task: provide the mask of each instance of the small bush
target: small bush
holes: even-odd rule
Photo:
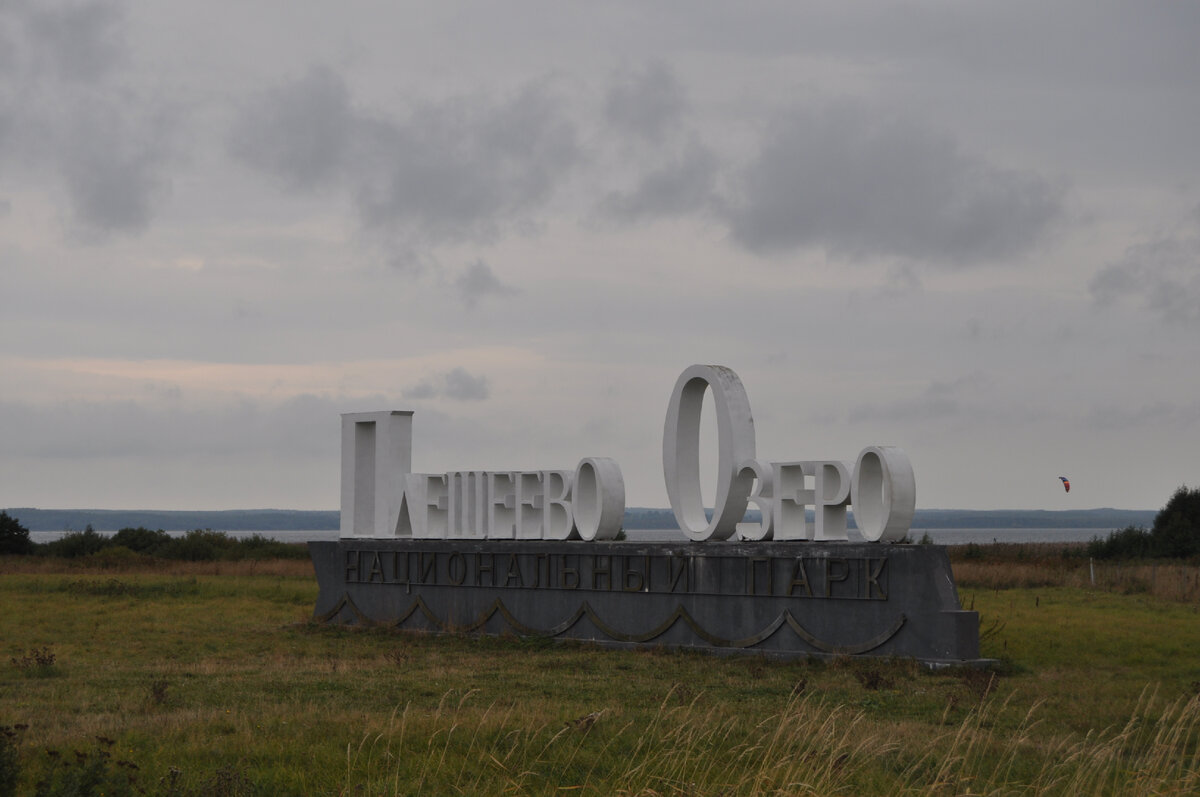
[[[1153,555],[1152,537],[1149,532],[1141,527],[1130,526],[1113,532],[1105,539],[1095,538],[1087,545],[1087,555],[1099,559],[1130,559],[1146,557]]]
[[[158,706],[165,705],[167,702],[170,683],[166,678],[158,678],[151,682],[149,686],[149,695],[151,703]]]
[[[872,667],[854,670],[854,675],[856,679],[865,690],[869,691],[890,690],[895,687],[895,683],[894,679],[890,678],[879,669]]]
[[[112,740],[98,735],[93,750],[85,751],[73,750],[70,755],[64,755],[55,750],[46,750],[47,761],[45,773],[35,786],[35,794],[39,797],[89,795],[109,795],[118,796],[145,793],[137,784],[139,767],[132,762],[121,760],[114,761],[110,750],[116,743]]]
[[[155,555],[157,551],[170,542],[172,538],[163,530],[151,530],[143,527],[131,528],[127,527],[118,531],[111,539],[113,545],[122,546],[138,553],[149,555]]]
[[[310,555],[306,546],[281,541],[254,534],[248,538],[240,539],[236,550],[239,554],[238,558],[251,559],[308,559]]]
[[[81,532],[70,532],[59,539],[39,546],[40,552],[46,555],[64,558],[77,558],[94,554],[100,551],[110,543],[109,538],[95,532],[90,524]]]
[[[124,546],[118,545],[108,545],[89,558],[90,562],[98,565],[103,568],[124,568],[142,562],[146,557],[139,553],[135,552]]]
[[[237,546],[238,540],[223,533],[198,529],[188,532],[183,538],[173,538],[159,550],[159,556],[169,559],[188,561],[210,561],[238,557],[225,555]]]
[[[39,649],[30,650],[27,654],[20,657],[14,657],[10,659],[12,666],[29,676],[38,677],[51,677],[57,674],[56,666],[57,660],[56,654],[49,647],[43,647]]]

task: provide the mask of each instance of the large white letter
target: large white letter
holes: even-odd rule
[[[774,494],[774,540],[812,540],[813,534],[806,516],[807,507],[815,502],[815,491],[808,486],[807,478],[812,476],[811,462],[775,462],[773,468],[775,477]]]
[[[486,474],[481,471],[458,471],[447,474],[448,512],[448,537],[455,538],[481,539],[485,537],[486,500]]]
[[[755,458],[755,433],[748,397],[737,375],[728,367],[694,364],[681,374],[672,393],[666,416],[663,443],[664,478],[671,505],[681,530],[692,540],[727,539],[744,516],[752,479],[738,479],[738,465]],[[707,388],[711,388],[718,427],[718,475],[712,521],[706,517],[701,494],[699,470],[699,428],[704,395]]]
[[[584,541],[613,539],[617,536],[622,526],[625,504],[625,495],[623,478],[616,462],[610,458],[596,457],[581,460],[575,472],[572,503],[576,526],[580,536]]]
[[[848,540],[847,529],[846,506],[849,502],[851,487],[851,472],[847,464],[839,461],[822,461],[814,463],[814,515],[815,527],[814,540],[819,541],[844,541]]]
[[[513,539],[515,535],[515,491],[513,474],[508,472],[486,472],[487,494],[487,516],[486,537],[490,539]]]
[[[514,516],[515,538],[520,539],[541,539],[543,535],[543,507],[544,497],[541,472],[515,472],[513,476],[514,498]]]
[[[759,508],[761,520],[758,524],[751,522],[741,522],[735,525],[740,539],[747,541],[771,540],[773,535],[773,497],[774,493],[773,480],[773,469],[770,465],[753,459],[741,464],[738,471],[738,479],[752,479],[755,485],[747,500]]]
[[[903,539],[910,527],[915,509],[915,477],[910,463],[902,448],[887,446],[873,446],[863,449],[856,462],[852,479],[851,498],[855,519],[861,534],[866,540],[888,542]]]
[[[562,470],[549,470],[542,473],[543,491],[543,535],[545,539],[561,540],[578,539],[578,534],[575,530],[570,497],[573,481],[574,472]]]
[[[405,476],[411,469],[412,411],[382,411],[361,413],[347,413],[342,415],[340,536],[389,537],[395,532],[392,523],[398,510],[397,503],[404,490]]]
[[[389,516],[394,536],[405,538],[440,538],[445,536],[445,512],[438,507],[439,499],[445,495],[445,475],[410,473],[404,476],[404,485],[399,495],[394,514]],[[430,511],[437,512],[440,516],[440,527],[430,528]]]

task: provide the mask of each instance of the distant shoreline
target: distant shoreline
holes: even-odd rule
[[[959,528],[930,529],[913,527],[908,535],[911,542],[927,541],[941,545],[1029,544],[1082,545],[1094,539],[1107,537],[1111,530],[1107,528]],[[313,541],[337,541],[340,537],[339,529],[334,528],[318,530],[213,530],[237,538],[259,536],[285,543],[304,544]],[[688,543],[687,537],[677,529],[644,529],[628,528],[626,541],[633,544],[662,543]],[[44,544],[78,532],[34,530],[30,532],[32,542]],[[166,533],[172,537],[182,537],[192,532],[179,529],[166,529]],[[849,531],[849,542],[863,542],[857,531]],[[117,532],[110,530],[98,530],[97,535],[110,536]]]
[[[31,531],[81,531],[90,525],[95,531],[116,531],[123,528],[177,529],[209,529],[221,531],[316,531],[336,529],[341,525],[337,510],[281,510],[277,509],[201,511],[57,509],[9,508],[4,510]],[[911,528],[916,529],[1118,529],[1130,526],[1150,527],[1158,511],[1100,508],[1081,510],[973,510],[933,509],[917,510]],[[674,529],[678,527],[670,509],[631,507],[625,511],[624,526],[630,529]]]

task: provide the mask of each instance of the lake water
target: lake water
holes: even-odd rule
[[[1104,538],[1114,530],[1110,528],[1080,528],[928,529],[913,529],[909,533],[914,542],[927,532],[933,543],[948,545],[1004,543],[1053,543],[1086,542],[1096,537]],[[339,539],[339,531],[333,530],[261,531],[233,531],[225,533],[235,537],[244,538],[257,535],[286,542],[302,542]],[[685,542],[686,538],[680,531],[668,529],[631,529],[626,532],[630,542]],[[34,542],[43,543],[58,539],[68,532],[56,531],[31,531],[30,536]],[[188,531],[179,530],[166,532],[175,537],[184,536]],[[850,538],[854,541],[862,541],[855,530],[850,530]],[[103,531],[99,533],[110,537],[114,532]]]

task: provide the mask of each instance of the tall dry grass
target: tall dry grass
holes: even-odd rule
[[[519,709],[489,706],[481,721],[464,709],[469,694],[458,701],[444,701],[433,717],[422,717],[410,707],[393,715],[386,728],[366,733],[357,745],[348,745],[344,794],[364,792],[374,794],[517,794],[572,793],[606,795],[762,794],[823,795],[853,792],[856,775],[897,746],[862,727],[863,713],[811,697],[794,696],[782,714],[765,718],[745,734],[742,719],[728,715],[725,708],[701,708],[697,701],[673,706],[670,695],[646,723],[626,721],[604,710],[558,725],[529,725]]]
[[[1028,709],[1014,730],[1001,716],[1011,711],[1010,703],[983,701],[945,733],[922,739],[917,750],[902,751],[887,725],[863,721],[865,713],[809,695],[795,695],[782,713],[765,718],[746,733],[734,719],[696,704],[670,705],[667,699],[645,723],[623,722],[602,712],[557,726],[529,726],[518,709],[489,707],[481,723],[463,713],[470,695],[444,703],[433,716],[423,717],[408,709],[394,715],[386,728],[366,733],[357,745],[348,746],[344,794],[367,793],[670,795],[826,795],[867,793],[973,795],[1190,795],[1200,793],[1200,695],[1161,705],[1149,689],[1121,728],[1088,733],[1084,738],[1063,737],[1047,742],[1036,732],[1038,706]]]
[[[964,720],[950,737],[934,741],[925,759],[906,773],[906,791],[911,793],[993,795],[1194,795],[1200,792],[1200,696],[1180,698],[1158,709],[1154,691],[1147,690],[1123,728],[1089,733],[1082,740],[1063,739],[1044,747],[1037,743],[1030,732],[1037,707],[1031,708],[1016,732],[995,733],[992,717],[996,707],[984,704]],[[1040,747],[1041,767],[1022,777],[1029,751]],[[922,766],[934,776],[921,776]]]
[[[1003,589],[1055,587],[1094,589],[1125,594],[1147,594],[1161,599],[1189,603],[1200,603],[1200,566],[1184,564],[1090,562],[1085,559],[1062,564],[1039,560],[1026,562],[1004,561],[957,561],[952,565],[959,588]]]
[[[84,576],[93,575],[109,576],[120,573],[148,573],[169,576],[199,576],[203,575],[309,577],[315,578],[311,561],[304,559],[273,559],[225,561],[191,561],[153,559],[139,556],[107,559],[103,557],[89,556],[72,559],[32,556],[0,556],[0,574],[49,575],[67,574]]]

